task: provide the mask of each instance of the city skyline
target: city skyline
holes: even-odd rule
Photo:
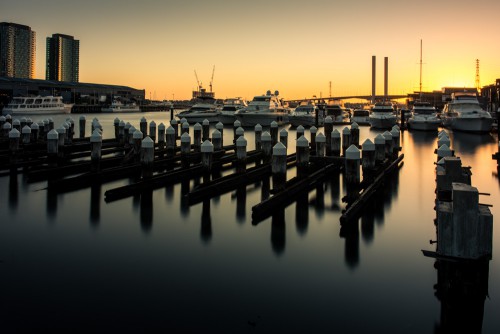
[[[492,84],[500,75],[500,65],[496,56],[500,50],[493,42],[494,32],[500,31],[500,24],[495,17],[500,5],[492,0],[480,0],[472,7],[465,1],[455,1],[453,8],[442,2],[422,1],[418,3],[403,4],[390,0],[373,3],[359,0],[334,4],[321,0],[315,0],[304,3],[297,1],[234,1],[229,4],[222,1],[145,1],[138,3],[131,1],[78,2],[53,0],[41,2],[29,0],[5,0],[0,21],[28,25],[37,34],[36,79],[45,78],[45,37],[57,34],[76,36],[80,42],[80,82],[123,85],[146,90],[146,97],[157,99],[188,99],[196,86],[195,69],[202,85],[208,89],[214,67],[213,90],[218,98],[237,96],[251,98],[268,90],[279,90],[286,99],[320,96],[327,97],[330,93],[330,81],[332,95],[369,95],[371,91],[371,56],[377,56],[377,94],[383,94],[383,57],[389,57],[389,94],[404,94],[419,90],[420,39],[423,39],[423,66],[422,85],[424,91],[436,90],[446,86],[475,87],[476,59],[480,60],[481,85]]]

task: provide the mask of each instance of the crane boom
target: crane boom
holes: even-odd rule
[[[196,76],[197,86],[198,91],[200,88],[200,84],[197,74],[196,70],[194,70],[195,78]]]
[[[214,64],[213,69],[210,83],[209,87],[210,85],[210,92],[212,92],[212,88],[213,80],[214,76],[215,66]]]

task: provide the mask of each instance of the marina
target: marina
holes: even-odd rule
[[[472,185],[482,193],[480,202],[489,204],[492,216],[498,216],[497,203],[500,197],[497,161],[491,158],[498,150],[497,134],[472,134],[447,130],[448,139],[426,131],[398,131],[386,138],[386,130],[333,124],[329,119],[322,129],[284,126],[238,131],[231,126],[218,127],[212,123],[177,127],[176,146],[169,152],[170,114],[142,113],[138,114],[88,114],[82,124],[75,116],[73,144],[66,143],[64,153],[73,163],[57,167],[61,158],[54,157],[54,173],[50,173],[32,157],[26,169],[3,170],[0,179],[3,202],[0,208],[5,217],[0,225],[0,268],[6,304],[8,324],[16,323],[21,315],[33,318],[34,327],[55,330],[79,322],[82,329],[94,329],[96,325],[129,330],[143,328],[180,331],[247,332],[322,332],[333,326],[340,332],[431,332],[466,326],[472,332],[495,333],[500,327],[495,313],[499,306],[496,296],[500,293],[496,285],[500,272],[498,247],[493,246],[491,261],[470,266],[484,273],[472,286],[477,288],[467,315],[444,305],[461,296],[461,290],[446,291],[446,277],[457,271],[452,264],[424,256],[421,250],[432,250],[436,236],[435,217],[436,164],[439,144],[447,142],[464,167],[470,166]],[[358,164],[359,175],[345,173],[352,166],[342,159],[371,151],[369,143],[399,155],[386,174],[370,174]],[[280,142],[287,166],[284,177],[275,176],[258,152],[270,152],[268,144]],[[143,133],[155,138],[153,174],[144,174],[144,165],[134,153],[137,140],[145,141]],[[122,143],[129,146],[128,164],[124,164],[115,136],[126,123],[141,130],[141,136]],[[305,174],[297,153],[304,141],[311,150],[309,160],[318,166],[337,166],[341,168],[309,170]],[[102,156],[98,165],[88,152],[93,147],[90,134],[102,128]],[[226,157],[223,151],[245,159],[245,168],[234,159],[207,175],[207,169]],[[213,158],[209,159],[204,147],[207,131],[214,147]],[[57,130],[69,115],[53,115],[52,122]],[[110,309],[127,318],[98,317]],[[247,143],[245,156],[238,154],[241,134]],[[358,153],[349,151],[344,142],[359,145]],[[159,139],[165,130],[165,152],[161,153]],[[500,241],[498,229],[493,228],[493,245]],[[129,191],[126,196],[111,197],[120,189]],[[180,171],[161,181],[157,177],[170,174],[169,169]],[[190,135],[188,155],[182,137]],[[353,184],[366,188],[364,199]],[[279,199],[280,189],[287,189],[290,195]],[[308,186],[295,182],[305,175]],[[89,170],[103,172],[86,178]],[[150,185],[137,186],[150,177]],[[215,130],[222,130],[220,138],[213,136]]]

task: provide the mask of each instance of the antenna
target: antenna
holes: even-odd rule
[[[480,81],[479,66],[479,59],[476,59],[476,68],[475,85],[478,93],[482,92],[481,91]]]
[[[329,97],[333,96],[332,95],[331,86],[332,88],[332,83],[333,82],[329,81]]]
[[[212,92],[212,87],[214,75],[215,68],[215,64],[213,67],[213,69],[211,79],[209,86],[210,88],[210,92]]]
[[[422,99],[422,38],[420,41],[420,74],[419,91],[419,98]]]

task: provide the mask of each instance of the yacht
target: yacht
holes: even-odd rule
[[[442,114],[443,120],[443,125],[452,129],[453,130],[480,133],[490,132],[492,126],[493,120],[490,114],[481,107],[475,94],[467,93],[453,93],[452,98],[444,107]]]
[[[4,107],[2,113],[5,115],[9,114],[12,115],[24,115],[47,114],[67,114],[71,112],[72,104],[64,104],[61,96],[37,96],[35,97],[14,97],[9,104]]]
[[[212,123],[219,121],[219,116],[221,113],[216,102],[215,98],[206,96],[204,97],[198,97],[198,101],[188,109],[180,112],[175,116],[180,119],[185,118],[189,124],[202,123],[205,119]]]
[[[334,102],[326,105],[325,112],[325,117],[326,117],[330,116],[332,119],[334,123],[342,123],[349,122],[349,116],[345,109],[343,108],[342,103]]]
[[[305,103],[296,107],[294,111],[290,114],[289,119],[291,126],[296,127],[301,125],[305,127],[318,126],[323,126],[324,122],[323,111],[318,108],[314,103]]]
[[[365,109],[355,109],[354,108],[353,113],[351,118],[352,122],[356,122],[359,125],[369,125],[369,110]]]
[[[428,102],[415,101],[411,110],[410,115],[407,121],[408,127],[413,130],[436,131],[441,125],[441,119],[437,115],[437,109]]]
[[[397,122],[397,117],[392,103],[382,102],[377,102],[372,106],[371,111],[369,117],[369,123],[372,128],[383,129],[391,129]]]
[[[140,112],[140,109],[138,105],[134,103],[123,103],[119,100],[113,100],[113,101],[109,107],[107,107],[101,108],[101,112],[104,113],[125,113]]]
[[[236,119],[240,121],[243,127],[252,127],[258,124],[265,127],[269,127],[274,120],[278,125],[287,124],[289,121],[289,114],[290,110],[283,100],[279,95],[278,90],[272,95],[270,90],[264,95],[255,96],[250,102],[247,107],[236,112],[235,113]]]
[[[236,120],[235,113],[236,112],[248,106],[248,104],[246,100],[239,97],[234,98],[228,98],[223,101],[223,105],[218,118],[219,122],[225,125],[233,125]]]

